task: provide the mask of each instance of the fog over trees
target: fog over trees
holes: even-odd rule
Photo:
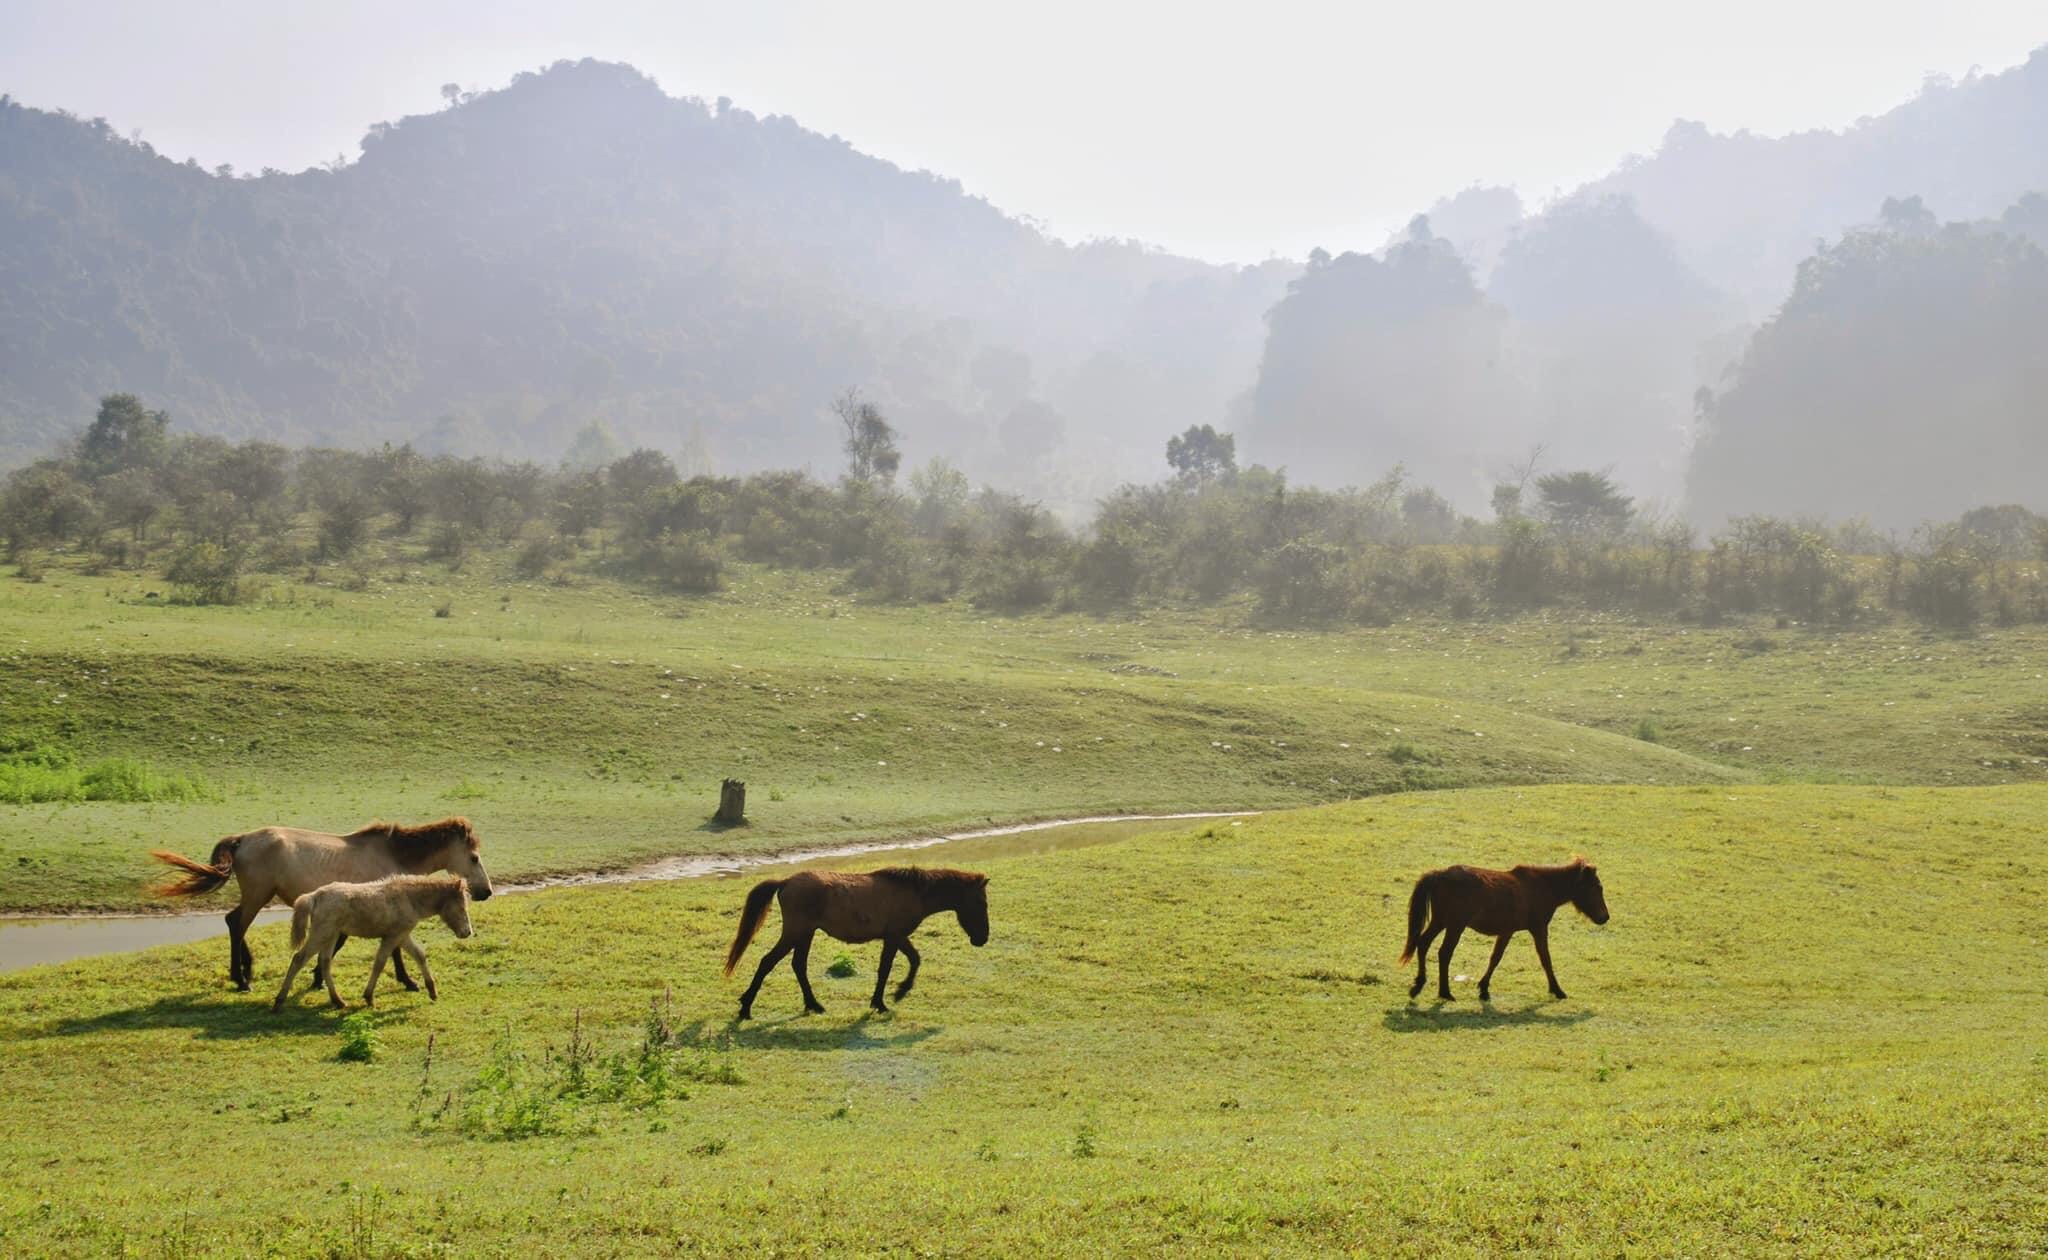
[[[1771,138],[1675,123],[1658,149],[1542,206],[1486,184],[1449,192],[1379,249],[1227,268],[1125,242],[1061,243],[933,174],[907,172],[789,120],[670,94],[628,66],[563,62],[491,92],[452,92],[445,110],[371,127],[358,158],[298,173],[210,171],[169,161],[113,125],[0,100],[0,465],[19,466],[70,443],[103,395],[136,393],[189,431],[248,441],[505,458],[596,470],[638,447],[665,453],[686,475],[838,467],[847,427],[828,404],[851,388],[888,420],[908,469],[941,457],[952,476],[1025,496],[1078,523],[1122,483],[1152,478],[1165,439],[1208,426],[1245,466],[1284,469],[1293,486],[1373,487],[1396,467],[1448,515],[1491,516],[1496,485],[1582,470],[1605,472],[1617,494],[1713,530],[1746,513],[1826,515],[1899,531],[1996,501],[2042,508],[2048,287],[2048,51],[2003,74],[1930,82],[1915,99],[1848,129]]]

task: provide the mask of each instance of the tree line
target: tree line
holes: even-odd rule
[[[1368,486],[1332,491],[1291,484],[1284,471],[1237,464],[1234,437],[1203,424],[1170,438],[1162,480],[1119,487],[1077,528],[1020,495],[975,485],[942,458],[903,475],[899,433],[874,404],[851,391],[837,401],[847,469],[831,484],[800,471],[683,477],[667,454],[645,448],[587,467],[424,455],[405,445],[366,451],[302,449],[173,431],[169,416],[129,394],[110,395],[69,450],[13,472],[0,487],[0,538],[22,577],[37,577],[49,553],[70,552],[98,571],[159,572],[182,599],[228,603],[246,595],[252,575],[335,572],[364,583],[393,545],[454,569],[483,562],[530,581],[602,573],[684,594],[717,591],[732,564],[839,572],[849,590],[894,603],[957,600],[999,612],[1243,601],[1256,617],[1282,624],[1379,624],[1406,615],[1487,616],[1552,605],[1628,610],[1700,620],[1761,613],[1807,622],[1852,623],[1902,612],[1941,626],[2048,621],[2048,520],[2019,505],[1986,506],[1903,539],[1862,525],[1747,515],[1707,538],[1687,523],[1642,510],[1608,474],[1590,470],[1541,471],[1539,451],[1493,490],[1491,520],[1467,516],[1396,468]]]

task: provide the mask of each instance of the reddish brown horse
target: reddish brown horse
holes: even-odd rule
[[[1410,897],[1407,941],[1400,961],[1416,956],[1418,971],[1409,996],[1417,996],[1426,982],[1428,949],[1440,932],[1444,938],[1439,954],[1439,998],[1454,1000],[1449,986],[1451,957],[1466,928],[1497,937],[1488,966],[1477,987],[1482,1001],[1490,1000],[1489,983],[1515,931],[1529,931],[1555,999],[1567,997],[1555,978],[1548,946],[1548,927],[1557,908],[1569,903],[1597,924],[1607,923],[1609,915],[1596,867],[1575,856],[1571,862],[1558,866],[1517,866],[1508,871],[1458,866],[1427,872],[1416,883]]]
[[[249,990],[254,959],[245,934],[259,911],[274,898],[289,906],[306,893],[333,882],[368,882],[394,875],[446,871],[463,877],[475,901],[488,899],[493,889],[479,856],[480,840],[467,818],[451,817],[416,827],[376,822],[343,836],[283,827],[267,827],[219,840],[205,865],[166,850],[152,850],[152,856],[186,873],[156,890],[160,896],[195,896],[210,892],[234,878],[241,892],[239,904],[226,915],[231,947],[230,979],[240,991]],[[418,989],[399,960],[397,978],[409,991]],[[316,966],[315,983],[323,982],[324,963]]]
[[[739,1019],[751,1017],[751,1006],[767,975],[784,956],[790,954],[807,1013],[824,1013],[807,976],[807,962],[812,939],[819,929],[848,944],[881,940],[884,944],[871,1004],[875,1011],[887,1011],[882,995],[897,952],[907,956],[910,969],[893,994],[899,1003],[912,988],[921,959],[908,939],[926,917],[951,910],[975,947],[985,945],[989,935],[985,875],[966,871],[909,867],[884,869],[864,874],[805,871],[786,879],[762,881],[749,892],[723,971],[729,978],[765,918],[771,900],[778,900],[782,916],[781,938],[763,959],[740,1001]]]

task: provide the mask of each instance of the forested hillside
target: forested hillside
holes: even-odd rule
[[[834,460],[830,397],[856,383],[885,406],[920,454],[942,453],[1031,489],[1091,468],[1099,480],[1156,461],[1156,444],[1190,413],[1214,416],[1251,376],[1262,334],[1260,318],[1287,278],[1282,266],[1241,272],[1114,242],[1067,247],[932,175],[908,173],[786,119],[671,96],[629,67],[563,63],[437,112],[371,128],[358,161],[293,174],[213,172],[171,162],[105,124],[5,103],[0,118],[0,443],[15,461],[77,427],[102,392],[143,391],[195,427],[229,436],[358,445],[404,439],[455,452],[555,457],[592,421],[619,441],[688,453],[726,471]]]
[[[359,158],[297,173],[239,173],[171,162],[107,123],[0,102],[0,465],[54,452],[110,392],[144,395],[189,431],[299,445],[378,447],[598,467],[638,446],[666,452],[686,475],[839,466],[832,398],[857,385],[892,423],[912,466],[941,455],[966,474],[1082,519],[1121,483],[1153,477],[1166,436],[1209,423],[1239,436],[1244,457],[1325,489],[1376,484],[1397,465],[1465,513],[1485,513],[1496,484],[1574,468],[1605,470],[1641,504],[1717,528],[1733,515],[1825,513],[1903,531],[1993,499],[2047,507],[2027,473],[2043,443],[2039,246],[2048,236],[2048,52],[2008,72],[1929,83],[1913,101],[1845,130],[1769,138],[1677,124],[1658,151],[1541,208],[1482,185],[1443,198],[1380,249],[1233,269],[1123,242],[1062,243],[931,173],[909,173],[787,119],[671,95],[629,66],[567,62],[367,132]]]

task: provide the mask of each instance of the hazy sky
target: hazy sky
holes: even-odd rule
[[[2006,69],[2048,38],[2041,0],[1606,2],[1244,4],[892,2],[601,2],[546,4],[482,0],[212,0],[202,5],[143,0],[0,0],[0,89],[29,104],[103,117],[176,158],[297,169],[356,149],[369,123],[436,108],[442,82],[489,88],[559,57],[631,61],[676,95],[727,96],[756,113],[782,113],[907,167],[931,169],[1065,237],[1129,236],[1221,261],[1380,245],[1388,230],[1439,196],[1475,182],[1509,182],[1534,202],[1603,172],[1628,152],[1650,152],[1674,117],[1772,133],[1845,124],[1911,97],[1926,74]]]

